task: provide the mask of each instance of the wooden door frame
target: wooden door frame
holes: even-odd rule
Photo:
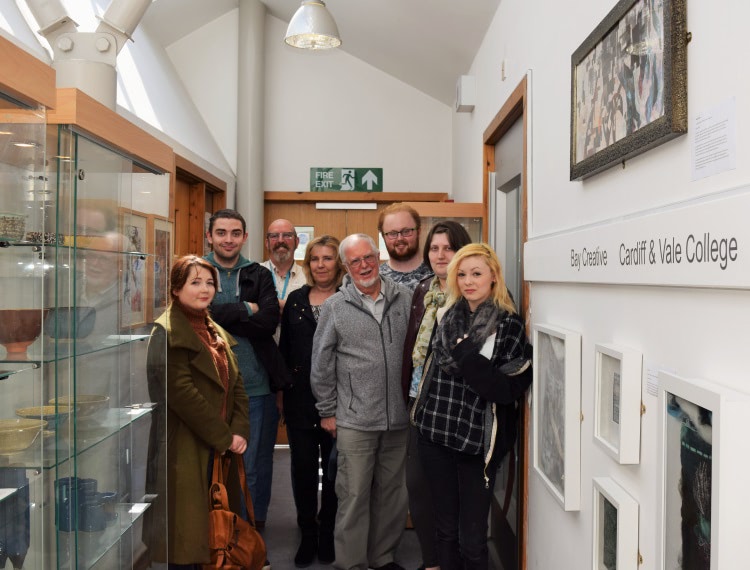
[[[212,198],[212,212],[226,207],[227,195],[227,183],[179,154],[175,154],[175,183],[171,184],[169,212],[171,221],[176,221],[176,204],[175,195],[177,178],[189,184],[189,201],[190,205],[188,219],[189,250],[199,253],[203,252],[204,226],[203,213],[205,209],[206,196],[210,194]]]
[[[317,192],[303,191],[295,192],[273,191],[264,191],[264,202],[369,202],[380,203],[403,202],[441,202],[448,201],[448,193],[372,192]]]
[[[527,110],[528,100],[528,87],[527,76],[524,76],[485,130],[483,136],[483,202],[485,210],[485,219],[489,221],[489,193],[495,189],[489,189],[489,172],[495,172],[495,146],[511,127],[519,118],[523,118],[523,142],[521,184],[522,197],[521,212],[522,229],[521,234],[521,254],[528,237],[528,137],[529,119]],[[527,400],[524,400],[521,416],[521,427],[519,435],[522,439],[518,471],[520,475],[518,486],[519,506],[521,510],[520,523],[517,532],[519,570],[525,570],[527,566],[526,547],[528,528],[528,482],[530,409]],[[526,321],[526,331],[528,336],[530,327],[529,318],[529,283],[523,279],[523,262],[521,266],[522,300],[521,312]]]

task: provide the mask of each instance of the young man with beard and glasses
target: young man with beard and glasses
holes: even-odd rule
[[[323,304],[313,340],[310,383],[323,429],[337,439],[338,458],[335,490],[339,501],[334,532],[335,568],[343,570],[404,570],[393,559],[405,527],[407,498],[404,476],[409,423],[400,383],[401,360],[409,317],[411,293],[407,288],[379,275],[379,252],[372,238],[364,233],[347,236],[340,244],[339,251],[348,273],[343,286]]]
[[[420,237],[421,219],[418,213],[408,205],[401,203],[394,203],[383,210],[380,214],[378,222],[378,230],[383,237],[390,259],[382,264],[380,268],[380,276],[404,285],[413,291],[421,280],[433,274],[430,267],[423,262],[420,250]]]
[[[210,219],[207,238],[214,251],[205,258],[218,269],[219,281],[216,294],[210,308],[213,319],[237,339],[238,344],[235,348],[245,388],[249,397],[250,430],[247,449],[244,454],[248,488],[254,505],[257,527],[264,528],[271,494],[273,455],[279,417],[275,391],[286,385],[288,376],[283,360],[273,337],[279,321],[280,311],[273,279],[269,270],[257,263],[243,257],[240,252],[248,236],[244,219],[235,209],[218,210]]]

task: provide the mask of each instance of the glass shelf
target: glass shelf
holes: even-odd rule
[[[77,341],[74,348],[72,342],[63,342],[48,338],[43,340],[41,348],[30,347],[25,360],[15,359],[7,359],[7,355],[0,359],[0,363],[28,363],[24,370],[38,368],[41,364],[54,362],[74,357],[79,357],[107,350],[131,343],[148,339],[151,335],[141,334],[126,334],[122,335],[108,335],[94,339],[83,339]],[[14,374],[21,370],[10,372]],[[0,375],[0,380],[5,379]]]
[[[149,403],[126,408],[112,408],[98,412],[89,417],[77,419],[74,436],[70,418],[58,429],[65,433],[56,433],[50,430],[44,430],[26,450],[8,454],[0,454],[0,468],[49,469],[59,466],[90,449],[119,432],[140,418],[150,413],[154,407]]]
[[[102,247],[95,247],[95,242],[90,241],[91,237],[85,243],[90,245],[84,246],[81,245],[75,246],[71,243],[56,244],[54,243],[43,243],[32,241],[14,241],[0,240],[0,251],[13,247],[28,248],[32,248],[32,252],[43,252],[48,253],[56,248],[63,251],[67,250],[72,251],[86,252],[109,253],[119,255],[128,255],[139,256],[145,258],[154,256],[156,254],[150,254],[145,252],[135,251],[115,250]],[[106,236],[99,239],[107,240]]]
[[[35,362],[25,362],[27,363],[11,368],[4,366],[0,369],[0,381],[5,380],[16,374],[29,370],[31,370],[39,368],[39,364]]]
[[[114,516],[107,521],[105,530],[88,532],[84,531],[78,531],[77,541],[78,551],[77,564],[76,568],[90,568],[96,565],[135,523],[146,511],[150,507],[150,503],[118,503],[114,509]],[[61,560],[59,568],[73,569],[71,560]],[[69,533],[59,531],[64,535]]]

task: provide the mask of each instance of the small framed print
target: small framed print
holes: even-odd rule
[[[750,504],[750,488],[744,475],[747,471],[747,458],[750,454],[750,440],[747,436],[747,425],[750,414],[750,395],[704,380],[687,379],[660,370],[659,383],[661,474],[660,479],[661,501],[660,523],[657,527],[661,534],[658,569],[667,570],[674,568],[691,568],[710,570],[745,567],[738,561],[747,560],[746,506]]]
[[[121,221],[123,234],[125,238],[125,249],[123,261],[123,275],[121,315],[121,327],[137,327],[145,324],[146,318],[146,285],[147,215],[131,211],[123,211]]]
[[[581,412],[580,400],[581,392],[581,336],[577,333],[551,325],[540,324],[534,326],[533,411],[533,467],[545,484],[547,488],[566,511],[580,510],[580,434]]]
[[[295,230],[299,241],[299,245],[294,252],[294,261],[300,261],[304,259],[308,243],[314,239],[315,235],[315,228],[312,226],[295,226]]]
[[[608,454],[621,464],[638,464],[640,459],[641,394],[642,355],[636,351],[598,343],[595,347],[596,353],[596,366],[594,438]]]
[[[639,565],[638,544],[639,505],[636,500],[610,477],[594,477],[593,482],[593,570],[637,570]]]
[[[154,256],[153,271],[152,313],[151,320],[154,320],[162,314],[167,307],[169,296],[167,289],[168,277],[171,268],[172,254],[173,249],[172,244],[172,222],[163,219],[155,218],[153,229],[153,252]]]

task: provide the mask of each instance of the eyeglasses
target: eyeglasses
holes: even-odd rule
[[[417,228],[414,227],[410,228],[405,228],[399,231],[391,231],[382,233],[385,237],[391,240],[395,240],[400,236],[405,237],[409,237],[413,235]]]
[[[347,262],[347,264],[350,268],[355,269],[359,268],[362,263],[365,262],[369,265],[375,264],[378,258],[378,255],[374,253],[370,254],[366,255],[361,258],[356,258]]]
[[[290,241],[296,238],[296,232],[281,232],[279,233],[267,233],[266,236],[268,240],[275,241],[281,240]]]

